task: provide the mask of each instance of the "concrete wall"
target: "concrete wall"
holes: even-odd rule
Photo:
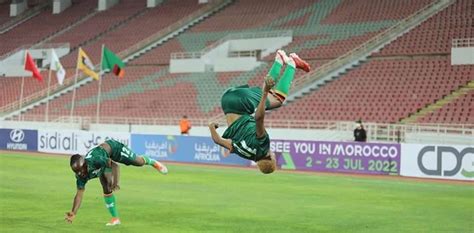
[[[261,62],[257,62],[256,57],[236,57],[234,58],[227,57],[216,60],[214,63],[214,71],[217,72],[221,72],[242,71],[248,71],[252,70],[261,64]]]
[[[405,136],[405,142],[408,143],[431,143],[435,142],[441,144],[453,144],[470,145],[474,145],[474,135],[467,135],[453,134],[449,135],[442,133],[406,133]]]
[[[72,130],[77,129],[81,129],[80,124],[62,123],[56,123],[52,122],[46,123],[31,122],[27,121],[23,122],[13,121],[0,121],[0,128],[11,128],[32,129],[70,129]]]
[[[155,7],[160,4],[163,0],[147,0],[147,8],[151,8]]]
[[[20,15],[22,13],[27,10],[28,6],[27,5],[27,1],[25,0],[23,1],[19,1],[15,3],[10,4],[10,16],[13,17]]]
[[[451,48],[451,64],[454,65],[474,65],[474,47],[463,47],[459,48]]]
[[[171,59],[170,61],[169,72],[172,73],[181,73],[200,72],[204,72],[205,70],[205,61],[202,59]]]
[[[292,42],[292,37],[274,37],[272,38],[263,38],[245,39],[241,39],[231,40],[229,46],[229,51],[247,51],[262,50],[261,56],[264,57],[274,52],[278,49]]]
[[[72,5],[72,1],[70,0],[54,0],[53,5],[53,14],[58,14],[62,12],[66,9],[70,7]]]
[[[100,11],[104,11],[110,8],[115,5],[120,1],[118,0],[99,0],[98,3],[98,10]]]

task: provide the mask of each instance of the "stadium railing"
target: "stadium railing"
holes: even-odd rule
[[[393,124],[366,122],[364,126],[368,133],[368,137],[369,141],[405,142],[405,134],[433,134],[441,138],[448,135],[466,136],[474,138],[474,124],[452,124],[430,123],[406,124]],[[155,118],[115,117],[101,116],[100,122],[96,122],[96,116],[90,116],[85,117],[75,116],[53,116],[49,115],[50,122],[63,123],[72,123],[81,125],[81,129],[89,129],[90,124],[149,125],[177,125],[179,120],[175,118]],[[266,128],[291,129],[316,130],[328,130],[349,132],[351,133],[355,127],[354,122],[342,121],[315,121],[293,120],[275,120],[269,119],[265,121]],[[45,122],[45,115],[27,115],[19,117],[17,115],[10,120],[14,121]],[[206,127],[211,119],[204,118],[189,118],[194,127]],[[226,121],[221,119],[217,122],[221,125],[226,125]]]
[[[466,47],[474,47],[474,38],[460,38],[456,39],[453,39],[452,42],[452,46],[453,48]]]

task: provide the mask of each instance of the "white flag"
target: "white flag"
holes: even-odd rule
[[[56,76],[59,84],[62,85],[66,74],[65,70],[61,64],[57,55],[53,48],[51,55],[51,62],[50,69],[56,71]]]

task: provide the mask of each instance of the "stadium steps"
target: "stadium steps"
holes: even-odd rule
[[[349,69],[355,67],[368,59],[370,55],[376,52],[411,30],[455,2],[452,0],[438,0],[416,12],[378,35],[367,41],[363,44],[341,56],[329,62],[301,78],[295,80],[293,92],[286,100],[290,102],[319,88],[321,85],[331,81],[340,77]]]
[[[94,37],[80,43],[75,47],[71,48],[71,51],[75,51],[76,50],[80,47],[82,47],[89,44],[94,42],[98,40],[107,33],[114,30],[132,20],[135,18],[140,16],[144,14],[150,10],[147,8],[145,8],[137,12],[131,16],[113,25],[107,29],[95,35]]]
[[[287,99],[288,104],[300,98],[341,77],[348,71],[355,68],[368,60],[370,55],[378,51],[398,38],[407,33],[456,1],[450,0],[438,0],[424,7],[413,14],[405,18],[386,30],[375,36],[352,50],[337,58],[319,67],[308,74],[295,80],[293,86],[292,92]],[[218,121],[223,119],[223,114],[212,117]],[[330,28],[327,30],[339,32],[340,29]],[[293,34],[298,34],[300,29],[296,28]],[[343,34],[336,34],[342,38]],[[318,21],[314,18],[309,21]],[[298,52],[298,49],[291,50]]]
[[[465,95],[471,91],[474,91],[474,80],[472,80],[472,81],[449,94],[435,102],[436,103],[431,104],[420,110],[412,114],[405,118],[400,120],[400,123],[416,123],[418,119],[422,118],[431,113],[441,108],[459,98]]]
[[[51,5],[51,1],[47,1],[40,4],[29,10],[9,21],[0,26],[0,35],[5,33],[9,31],[27,21],[40,14],[40,13]]]
[[[97,11],[95,10],[86,14],[79,20],[69,25],[68,25],[62,29],[61,29],[47,37],[43,39],[39,42],[37,43],[40,45],[47,43],[57,37],[67,32],[78,25],[79,25],[88,20],[100,12]]]
[[[172,38],[199,22],[222,9],[233,2],[232,0],[224,0],[217,3],[199,15],[195,16],[189,20],[185,20],[176,25],[177,29],[163,35],[161,34],[150,42],[146,44],[142,44],[136,50],[133,46],[129,49],[120,53],[119,56],[124,58],[124,62],[127,63],[131,60],[145,53],[151,49],[154,45],[155,47]],[[21,104],[25,106],[20,109],[2,109],[0,119],[7,119],[25,113],[29,110],[60,96],[68,92],[73,91],[74,88],[78,88],[92,81],[92,78],[84,76],[79,76],[75,85],[73,83],[68,86],[58,86],[51,90],[51,94],[49,98],[46,95],[46,91],[43,90],[41,94],[34,93],[39,96],[33,98],[29,98],[28,102]],[[11,106],[17,106],[16,104]]]
[[[209,11],[204,13],[190,22],[185,24],[181,27],[159,39],[152,42],[134,53],[129,57],[127,57],[124,61],[128,63],[129,62],[134,60],[145,54],[149,51],[161,45],[167,41],[179,35],[184,32],[188,29],[197,24],[205,19],[222,10],[227,6],[233,2],[232,0],[224,0]]]

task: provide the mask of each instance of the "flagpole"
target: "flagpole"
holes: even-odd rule
[[[76,66],[75,78],[74,81],[73,90],[72,101],[70,115],[70,120],[72,123],[72,119],[74,110],[75,99],[76,93],[76,87],[75,87],[77,83],[78,71],[78,67]]]
[[[21,88],[20,93],[19,112],[18,120],[19,119],[20,121],[22,117],[21,114],[22,102],[24,90],[24,76],[22,76]],[[27,50],[25,50],[24,59],[25,66],[24,64],[25,67],[26,63]]]
[[[100,66],[99,75],[98,93],[97,98],[97,102],[96,119],[96,124],[98,124],[100,119],[100,104],[101,92],[102,74],[102,66],[104,51],[104,44],[102,45],[102,49],[101,60],[99,66]]]
[[[49,122],[49,105],[50,89],[51,75],[52,71],[51,66],[52,66],[52,62],[51,61],[49,72],[48,81],[47,98],[46,106],[45,117],[45,121],[48,122]],[[52,52],[51,55],[52,57]]]
[[[24,90],[24,81],[25,77],[23,76],[22,75],[21,89],[20,96],[19,111],[19,120],[23,119],[22,118],[21,112],[22,106],[22,102]]]

